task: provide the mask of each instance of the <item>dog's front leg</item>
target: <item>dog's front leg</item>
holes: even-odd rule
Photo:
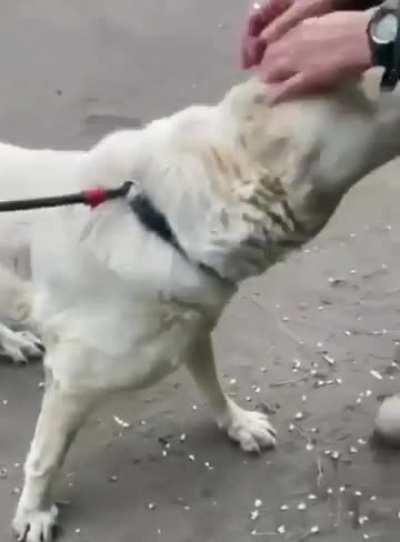
[[[230,438],[239,443],[242,449],[247,452],[259,452],[263,448],[269,448],[276,445],[276,432],[265,414],[255,411],[248,411],[241,408],[232,400],[226,396],[221,387],[216,370],[211,338],[207,336],[196,342],[189,355],[187,362],[187,366],[199,387],[206,397],[215,414],[218,426],[226,430]]]
[[[25,479],[23,489],[13,523],[13,527],[19,540],[29,542],[47,542],[52,540],[53,532],[57,517],[57,508],[51,503],[49,494],[54,477],[62,463],[67,452],[68,448],[90,409],[92,402],[81,395],[65,392],[60,389],[57,383],[53,381],[47,387],[43,400],[42,406],[31,447],[25,465]]]

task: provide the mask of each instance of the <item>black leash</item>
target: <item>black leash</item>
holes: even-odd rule
[[[127,195],[133,183],[128,181],[119,187],[114,189],[109,189],[97,188],[75,193],[57,196],[42,198],[25,199],[10,201],[0,201],[0,212],[4,212],[21,211],[72,205],[79,204],[83,204],[94,208],[103,203],[109,200],[124,197]]]

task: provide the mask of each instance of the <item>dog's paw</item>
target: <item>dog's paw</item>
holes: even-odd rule
[[[39,339],[32,333],[28,331],[16,331],[6,328],[1,331],[0,336],[0,354],[11,359],[14,363],[27,363],[30,358],[37,358],[42,356],[44,349]]]
[[[219,426],[227,430],[228,436],[234,441],[239,443],[242,449],[246,452],[254,452],[259,453],[263,449],[275,447],[277,434],[276,431],[269,421],[268,416],[260,412],[254,411],[247,411],[241,408],[232,401],[229,401],[226,414],[218,422]]]
[[[16,514],[13,524],[13,529],[18,542],[51,542],[54,538],[54,532],[57,522],[58,511],[56,506],[52,506],[49,510],[38,510],[28,511],[23,509],[19,509]]]

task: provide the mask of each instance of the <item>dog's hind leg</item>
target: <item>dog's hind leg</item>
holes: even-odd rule
[[[244,410],[232,400],[226,396],[222,389],[218,379],[210,337],[204,337],[193,346],[187,361],[187,366],[199,387],[204,394],[214,412],[219,427],[226,430],[230,438],[239,443],[243,450],[249,452],[258,452],[263,448],[269,448],[276,445],[276,432],[270,423],[267,416],[261,412]]]
[[[30,320],[32,307],[33,294],[31,284],[23,280],[0,264],[0,354],[11,359],[16,362],[25,362],[31,357],[37,357],[41,356],[43,352],[40,341],[32,332],[32,324]]]
[[[14,530],[19,540],[29,542],[48,542],[52,540],[57,517],[57,508],[51,503],[50,498],[51,485],[56,474],[61,466],[70,445],[94,404],[93,400],[84,395],[61,390],[56,381],[48,382],[33,440],[25,464],[25,481],[13,523]]]

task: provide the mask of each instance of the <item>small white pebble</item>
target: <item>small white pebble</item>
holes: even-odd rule
[[[263,505],[263,501],[260,499],[255,499],[254,504],[255,508],[259,508]]]
[[[363,446],[367,444],[367,441],[361,438],[357,439],[357,442],[358,444]]]
[[[318,497],[314,494],[309,494],[307,498],[309,499],[307,500],[314,501],[318,499]]]
[[[277,532],[280,534],[284,534],[286,533],[286,529],[285,525],[280,525],[279,527],[278,525]]]
[[[352,334],[353,333],[349,330],[345,330],[344,333],[346,336],[351,336]]]
[[[288,430],[290,431],[288,432],[293,432],[295,429],[294,423],[293,425],[292,422],[289,426]]]
[[[8,401],[9,403],[8,399],[4,399],[3,401],[2,399],[2,403],[4,406],[8,405]]]
[[[229,383],[231,386],[235,386],[237,383],[237,379],[233,378],[231,379],[230,379]]]
[[[1,467],[0,470],[0,479],[6,479],[8,475],[8,472],[6,468],[5,467]]]
[[[192,410],[195,411],[199,410],[198,409],[198,406],[195,404],[192,405]]]
[[[302,395],[302,398],[301,399],[303,403],[307,402],[308,398],[307,395]]]
[[[369,521],[369,520],[368,516],[360,516],[358,520],[359,525],[361,526],[365,524],[365,523]]]
[[[308,442],[306,446],[306,450],[310,452],[311,451],[313,451],[315,447],[312,442]]]
[[[281,505],[280,510],[283,511],[287,511],[291,508],[286,504],[282,504],[284,505]]]
[[[147,509],[151,511],[154,510],[155,510],[156,506],[157,505],[153,502],[151,502],[147,504]]]
[[[294,418],[297,420],[302,420],[304,418],[304,414],[303,413],[299,411],[299,412],[296,413]]]
[[[187,438],[187,435],[184,433],[182,433],[179,438],[180,442],[185,442]]]
[[[194,459],[196,459],[194,454],[189,454],[188,457],[189,460],[193,462],[196,460]]]
[[[346,491],[346,487],[344,486],[340,486],[339,490],[341,494],[342,493],[345,493]]]
[[[110,482],[114,482],[114,483],[118,481],[118,476],[116,475],[110,475],[108,479]]]
[[[333,493],[333,489],[330,487],[328,487],[326,491],[326,492],[328,495],[332,495]]]
[[[300,511],[304,511],[308,508],[307,507],[306,503],[302,502],[300,502],[297,507],[298,510]]]
[[[315,525],[310,528],[310,534],[317,534],[321,531],[320,530],[319,526]]]
[[[370,501],[375,502],[377,500],[377,496],[373,495],[370,497]]]
[[[338,460],[340,457],[340,453],[337,451],[333,451],[331,455],[331,458],[334,460]]]
[[[358,490],[357,489],[354,493],[355,496],[360,497],[362,496],[362,492]]]
[[[75,530],[75,534],[80,534],[81,533],[81,529],[80,528],[76,528]]]

